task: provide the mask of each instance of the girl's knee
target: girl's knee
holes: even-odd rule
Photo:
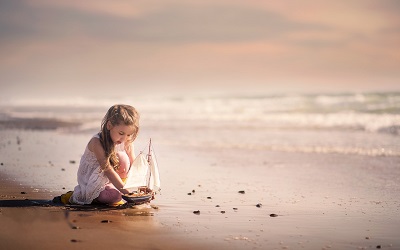
[[[97,199],[99,202],[109,204],[119,202],[122,198],[121,193],[117,190],[113,188],[107,188],[106,186],[106,189],[102,191],[99,195]]]

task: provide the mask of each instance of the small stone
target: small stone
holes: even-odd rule
[[[65,171],[65,168],[61,168],[61,171]]]
[[[192,195],[192,193],[187,193],[187,195]]]
[[[224,212],[226,211],[221,211],[222,214],[226,213]]]
[[[233,208],[233,210],[238,210],[238,208]]]
[[[5,164],[1,163],[0,164],[2,166]]]
[[[215,207],[220,207],[220,205],[216,205]]]
[[[261,202],[260,204],[259,202],[256,206],[256,207],[261,208],[262,206]]]
[[[200,211],[198,210],[194,211],[193,212],[193,213],[199,215],[200,213]]]
[[[102,220],[101,223],[111,223],[113,221],[107,220]]]
[[[238,192],[238,193],[243,194],[245,194],[245,191],[243,190],[239,191]]]
[[[212,197],[207,197],[207,199],[212,199]]]
[[[71,164],[75,164],[77,162],[75,160],[71,160],[69,161]]]
[[[366,238],[365,236],[365,239],[369,239],[371,238],[367,236]]]
[[[70,239],[72,240],[70,241],[75,243],[79,241],[75,239]]]
[[[377,245],[376,247],[377,249],[381,249],[381,245]]]
[[[26,192],[22,191],[21,194],[26,194]]]
[[[192,193],[195,193],[195,190],[193,188]]]
[[[73,226],[72,229],[82,229],[78,226]]]
[[[275,214],[271,213],[273,214],[270,214],[270,217],[277,217],[279,215]]]

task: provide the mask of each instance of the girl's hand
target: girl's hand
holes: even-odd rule
[[[123,194],[130,194],[130,191],[126,189],[123,188],[118,190]]]

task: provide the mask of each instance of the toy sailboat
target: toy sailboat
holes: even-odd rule
[[[134,161],[129,170],[126,182],[124,188],[129,190],[131,193],[127,195],[122,195],[123,199],[129,203],[141,204],[147,202],[151,201],[156,193],[160,191],[160,177],[159,173],[158,166],[153,148],[150,139],[148,147],[148,152],[147,154],[142,151],[136,157]]]

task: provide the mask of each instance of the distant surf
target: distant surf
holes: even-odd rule
[[[141,131],[151,136],[156,134],[161,130],[171,132],[162,134],[161,142],[169,144],[183,144],[199,147],[236,148],[292,152],[315,153],[355,154],[373,156],[400,156],[400,146],[398,142],[400,132],[400,93],[345,93],[343,94],[320,94],[253,96],[186,97],[122,98],[88,98],[49,100],[18,100],[0,106],[0,128],[35,129],[60,129],[64,131],[82,132],[97,131],[103,116],[109,106],[115,103],[128,103],[136,107],[141,115]]]

